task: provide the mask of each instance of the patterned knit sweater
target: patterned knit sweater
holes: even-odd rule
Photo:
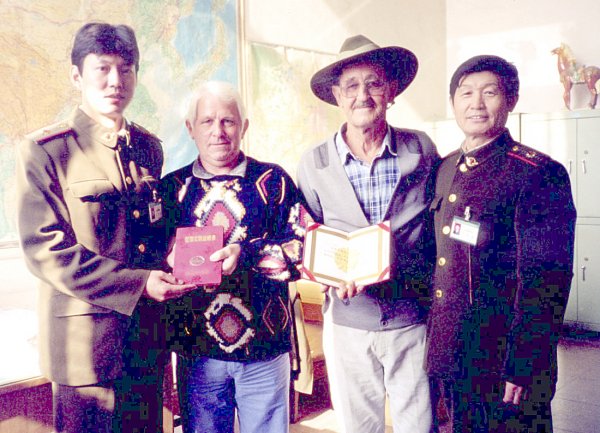
[[[204,355],[216,359],[236,361],[248,361],[269,359],[290,350],[292,321],[287,283],[300,277],[295,266],[301,262],[303,242],[308,215],[301,203],[301,196],[290,177],[281,167],[245,157],[242,163],[227,175],[196,177],[193,163],[168,175],[163,180],[163,197],[168,225],[174,233],[174,227],[195,226],[224,226],[224,245],[239,243],[242,251],[236,270],[230,277],[223,276],[223,281],[215,292],[208,293],[201,287],[189,295],[170,303],[168,317],[169,336],[172,349],[183,353]]]

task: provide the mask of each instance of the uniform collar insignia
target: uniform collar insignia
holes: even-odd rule
[[[475,157],[471,156],[466,156],[465,161],[467,166],[470,167],[474,167],[478,165],[479,163]]]

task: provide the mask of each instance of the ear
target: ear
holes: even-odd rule
[[[452,109],[452,112],[455,118],[456,118],[456,114],[454,102],[454,99],[451,95],[449,98],[450,105]]]
[[[331,88],[332,93],[336,101],[337,106],[341,106],[340,104],[340,100],[342,96],[340,86],[336,85],[333,85]]]
[[[187,129],[190,136],[191,137],[193,138],[193,127],[190,121],[186,119],[185,122],[186,129]]]
[[[518,95],[511,99],[508,99],[507,101],[508,111],[511,112],[513,111],[517,103],[519,98]]]
[[[77,90],[81,90],[81,80],[82,78],[78,66],[74,65],[71,66],[70,75],[70,79],[72,83]]]
[[[248,128],[249,124],[249,120],[247,119],[246,119],[242,128],[241,137],[240,135],[240,140],[243,139],[246,132]]]

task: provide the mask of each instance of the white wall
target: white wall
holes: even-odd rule
[[[445,64],[446,16],[444,0],[244,0],[245,37],[248,41],[258,42],[330,53],[338,53],[343,42],[347,37],[362,33],[380,46],[397,45],[410,49],[417,55],[420,65],[418,74],[412,85],[398,98],[388,115],[392,124],[413,126],[420,122],[445,116],[445,100],[439,96],[445,87]],[[306,83],[306,90],[310,92],[309,83]]]
[[[519,70],[521,83],[521,97],[515,111],[524,112],[551,112],[565,110],[562,97],[563,90],[557,70],[557,58],[549,52],[564,42],[570,46],[577,61],[584,64],[600,66],[600,2],[596,0],[452,0],[446,0],[447,22],[447,70],[446,83],[459,64],[471,56],[484,53],[499,55],[514,63]],[[572,109],[586,108],[589,95],[584,85],[576,85],[572,92]],[[450,117],[449,103],[447,112]]]
[[[600,1],[596,0],[300,0],[244,0],[246,37],[250,41],[337,53],[345,37],[362,33],[381,45],[401,45],[414,51],[421,64],[416,80],[399,99],[390,112],[390,119],[394,124],[415,126],[422,121],[431,121],[453,116],[448,101],[447,84],[452,73],[461,62],[474,55],[486,53],[500,55],[515,63],[519,70],[522,84],[521,99],[515,111],[528,112],[550,112],[564,110],[562,95],[563,90],[559,80],[555,57],[549,52],[563,42],[569,44],[579,62],[590,65],[600,65]],[[582,84],[574,87],[572,98],[572,109],[585,108],[589,95]]]

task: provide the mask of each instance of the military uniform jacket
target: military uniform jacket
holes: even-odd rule
[[[556,380],[556,346],[572,279],[575,212],[568,175],[564,167],[545,155],[512,140],[510,133],[506,131],[492,142],[465,155],[459,150],[446,156],[439,169],[436,185],[436,196],[433,203],[437,249],[437,261],[434,276],[433,297],[428,326],[427,370],[431,376],[458,378],[476,378],[472,381],[474,393],[479,379],[506,381],[527,387],[529,395],[538,400],[550,401]]]
[[[144,289],[149,271],[140,268],[149,267],[154,258],[148,258],[152,228],[149,217],[152,190],[160,175],[163,158],[161,145],[157,138],[134,124],[128,126],[128,133],[121,137],[103,127],[77,108],[66,122],[54,125],[29,135],[20,145],[17,158],[18,220],[20,238],[28,268],[42,281],[39,300],[40,320],[39,350],[42,374],[56,382],[68,385],[85,385],[113,379],[121,373],[123,340],[132,313]]]

